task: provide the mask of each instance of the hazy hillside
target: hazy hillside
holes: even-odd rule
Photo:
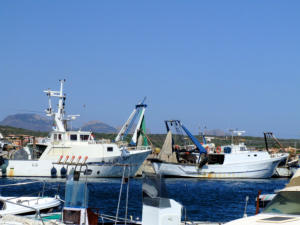
[[[0,122],[0,132],[5,135],[12,134],[21,135],[21,134],[37,136],[47,136],[48,132],[51,131],[51,127],[52,123],[50,119],[39,115],[33,114],[17,114],[15,115],[7,116],[4,120]],[[112,140],[116,137],[117,129],[102,122],[98,121],[90,121],[80,128],[83,130],[93,131],[97,138],[107,138]],[[231,144],[231,135],[225,135],[219,130],[212,130],[209,132],[205,132],[211,134],[208,136],[213,136],[212,142],[216,144],[216,146],[220,145]],[[247,146],[252,146],[261,149],[265,147],[264,139],[263,136],[259,137],[244,136],[240,137],[240,141],[245,142]],[[163,143],[165,138],[165,134],[147,134],[155,147],[161,147]],[[289,146],[293,147],[300,148],[300,140],[294,139],[278,139],[285,148]],[[176,144],[183,144],[187,139],[179,135],[174,135],[173,137]],[[278,147],[274,140],[270,140],[269,145],[271,147]],[[130,135],[125,139],[130,141]],[[203,139],[198,135],[197,135],[198,140]]]
[[[84,124],[81,128],[81,130],[90,131],[97,133],[116,133],[117,131],[117,129],[109,125],[99,121],[89,121],[88,123]]]
[[[46,117],[35,114],[30,114],[26,113],[28,114],[20,114],[10,115],[0,122],[0,125],[4,126],[8,126],[26,129],[36,131],[40,131],[47,132],[51,131],[52,123],[50,119]]]
[[[1,132],[4,136],[11,135],[26,135],[40,137],[46,137],[48,134],[48,132],[42,132],[29,130],[21,128],[12,127],[8,126],[0,126],[0,134]]]
[[[47,136],[49,132],[40,132],[18,128],[6,126],[0,126],[0,132],[5,136],[9,134],[21,135],[22,134],[36,136]],[[247,146],[256,147],[259,149],[263,149],[265,146],[263,137],[258,137],[244,136],[240,138],[240,141],[245,142]],[[153,144],[154,147],[161,147],[167,134],[149,134],[148,136]],[[293,147],[300,148],[300,140],[296,139],[278,139],[284,147],[292,146]],[[220,145],[231,144],[231,136],[215,137],[216,138],[211,141],[217,146]],[[96,138],[99,139],[104,138],[113,140],[117,135],[114,133],[95,133]],[[173,137],[176,144],[182,144],[186,139],[179,135],[174,135]],[[278,147],[274,141],[270,141],[269,146],[272,147]],[[130,142],[131,135],[127,135],[129,136],[125,139]],[[199,141],[202,138],[198,135],[196,137]]]
[[[25,129],[33,131],[50,132],[52,129],[53,122],[50,118],[35,114],[28,113],[24,114],[20,114],[10,115],[3,119],[0,123],[0,125],[12,127]],[[82,126],[81,129],[83,130],[92,131],[98,133],[116,133],[117,129],[109,125],[99,121],[90,121]]]

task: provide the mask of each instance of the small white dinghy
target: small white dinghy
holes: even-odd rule
[[[58,207],[61,203],[61,201],[58,195],[54,196],[56,197],[8,197],[0,196],[0,205],[1,209],[0,212],[0,216],[9,214],[12,215],[30,214],[43,211],[48,212]]]

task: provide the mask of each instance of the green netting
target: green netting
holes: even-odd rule
[[[146,129],[144,116],[143,118],[141,128],[143,132],[142,136],[143,134],[143,144],[144,146],[148,146],[148,144],[149,146],[148,141],[145,135],[146,133]]]

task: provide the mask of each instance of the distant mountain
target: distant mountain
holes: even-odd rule
[[[52,123],[50,119],[46,117],[35,114],[14,114],[16,115],[11,115],[6,117],[5,119],[0,122],[0,125],[21,128],[36,131],[40,131],[47,132],[51,131],[52,127]]]
[[[0,122],[0,125],[26,129],[34,131],[48,132],[52,130],[52,127],[53,123],[51,119],[44,116],[42,116],[35,114],[16,114],[14,115],[10,115],[8,116]],[[92,131],[96,133],[116,133],[117,129],[109,125],[99,121],[90,121],[82,126],[80,130]]]
[[[99,121],[89,121],[81,127],[81,130],[90,131],[97,133],[116,133],[117,131],[117,129],[111,126]]]

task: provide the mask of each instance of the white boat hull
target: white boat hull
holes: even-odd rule
[[[9,214],[11,215],[15,215],[32,213],[36,213],[36,210],[40,211],[45,210],[49,210],[57,207],[60,206],[61,202],[58,198],[58,197],[53,198],[49,197],[17,197],[19,198],[11,197],[4,197],[0,196],[0,201],[3,201],[5,205],[4,209],[0,210],[0,214],[1,216]]]
[[[124,165],[129,165],[125,171],[125,175],[134,176],[148,155],[150,154],[151,150],[137,150],[130,153],[130,155],[126,157],[119,157],[105,158],[105,162],[100,158],[94,158],[90,160],[87,160],[88,171],[89,169],[91,173],[88,175],[82,174],[82,176],[87,176],[91,178],[112,177],[122,177]],[[63,177],[66,175],[61,173],[62,166],[67,170],[67,174],[71,169],[76,167],[73,165],[68,166],[60,164],[56,164],[57,161],[49,160],[5,160],[5,164],[0,167],[0,174],[4,177]],[[50,173],[53,168],[57,169],[56,170],[56,175]],[[83,165],[82,169],[83,171],[86,169]]]
[[[184,177],[207,178],[270,178],[274,172],[275,169],[282,159],[283,158],[277,157],[279,158],[273,158],[252,162],[247,162],[230,164],[216,165],[205,165],[200,169],[197,164],[190,165],[192,164],[169,163],[153,161],[152,163],[155,171],[157,174],[161,174],[165,176],[178,177]]]

